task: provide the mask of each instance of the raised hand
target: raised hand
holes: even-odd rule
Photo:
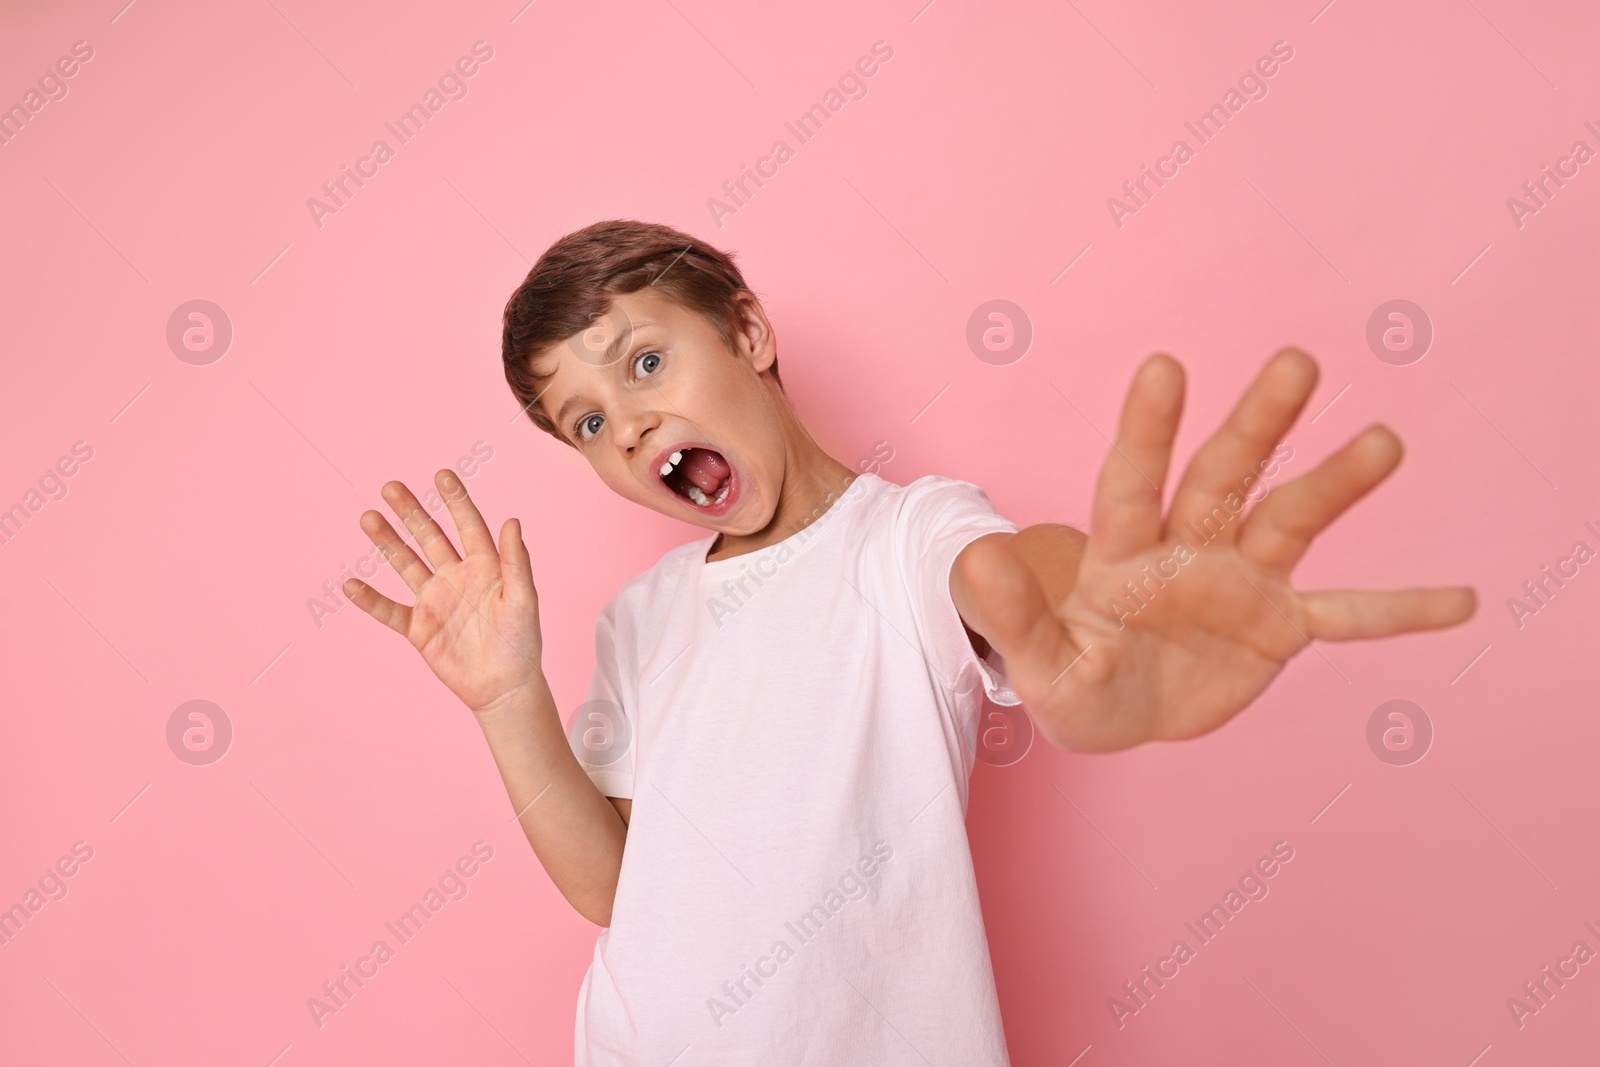
[[[1212,731],[1233,717],[1265,689],[1287,660],[1312,642],[1372,638],[1459,624],[1476,609],[1471,588],[1296,591],[1290,573],[1320,531],[1396,469],[1402,454],[1400,440],[1384,426],[1372,425],[1307,473],[1271,491],[1246,511],[1262,466],[1301,412],[1317,380],[1317,364],[1303,352],[1286,348],[1269,360],[1221,428],[1206,441],[1187,468],[1163,517],[1162,493],[1183,401],[1184,371],[1173,358],[1158,354],[1140,366],[1125,403],[1114,446],[1102,469],[1075,582],[1061,603],[1048,604],[1036,584],[1022,580],[1018,558],[1001,545],[976,553],[967,580],[986,634],[1005,658],[1012,685],[1051,739],[1079,751],[1113,750],[1150,740],[1176,740]]]
[[[417,597],[414,606],[401,605],[354,578],[343,584],[346,595],[361,609],[407,638],[443,683],[475,712],[542,685],[540,625],[529,554],[522,540],[518,519],[508,519],[501,528],[498,551],[485,523],[456,473],[445,469],[436,473],[435,483],[448,505],[466,555],[464,559],[406,486],[394,480],[383,486],[383,496],[414,537],[429,561],[425,565],[378,511],[364,512],[360,525]]]

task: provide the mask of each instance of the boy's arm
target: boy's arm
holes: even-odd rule
[[[525,835],[541,863],[566,900],[583,916],[599,926],[609,926],[632,800],[604,797],[578,762],[567,741],[553,696],[541,673],[529,686],[475,712]]]
[[[1149,741],[1196,737],[1221,726],[1257,698],[1289,658],[1314,640],[1364,639],[1457,625],[1475,611],[1475,593],[1465,587],[1300,592],[1291,586],[1290,573],[1318,534],[1393,471],[1401,457],[1400,441],[1385,426],[1370,427],[1316,467],[1245,507],[1315,385],[1317,365],[1301,351],[1285,348],[1266,364],[1222,427],[1197,451],[1163,515],[1162,494],[1184,392],[1183,371],[1173,358],[1157,354],[1140,367],[1125,403],[1115,443],[1100,472],[1087,539],[1066,527],[1046,526],[979,537],[963,549],[951,570],[951,596],[965,624],[1004,658],[1011,685],[1050,742],[1078,751],[1113,751]]]
[[[585,918],[608,926],[626,833],[626,814],[605,799],[573,755],[541,666],[542,644],[530,558],[515,518],[503,524],[498,547],[458,476],[443,469],[434,478],[459,532],[464,558],[403,483],[388,482],[382,495],[411,532],[427,559],[426,565],[376,510],[362,515],[363,529],[415,595],[414,605],[401,605],[354,578],[346,582],[343,590],[358,607],[408,639],[436,675],[472,710],[487,740],[525,834],[559,891]]]

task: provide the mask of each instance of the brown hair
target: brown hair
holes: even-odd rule
[[[735,294],[750,291],[731,256],[668,226],[631,220],[602,220],[569,234],[551,244],[507,302],[504,312],[502,350],[505,377],[514,395],[536,427],[573,446],[536,402],[551,376],[534,374],[530,366],[532,355],[589,327],[594,319],[608,313],[614,296],[654,286],[674,301],[705,316],[731,351],[741,322]],[[769,369],[781,388],[776,357]]]

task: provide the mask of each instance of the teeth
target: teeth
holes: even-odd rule
[[[671,473],[677,463],[681,461],[683,455],[682,451],[674,451],[666,462],[665,461],[659,470],[659,474],[664,478]]]
[[[687,495],[697,506],[704,507],[722,503],[727,497],[731,489],[731,477],[714,499],[708,497],[698,486],[692,485],[688,486]]]

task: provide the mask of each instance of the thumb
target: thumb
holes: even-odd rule
[[[521,536],[520,519],[508,518],[503,525],[499,537],[499,553],[502,565],[502,576],[508,587],[534,593],[530,556]]]
[[[1005,539],[984,537],[976,541],[961,553],[954,576],[953,590],[957,596],[957,604],[970,623],[1007,661],[1026,656],[1049,656],[1059,647],[1062,638],[1061,627],[1048,603],[1037,576]]]

